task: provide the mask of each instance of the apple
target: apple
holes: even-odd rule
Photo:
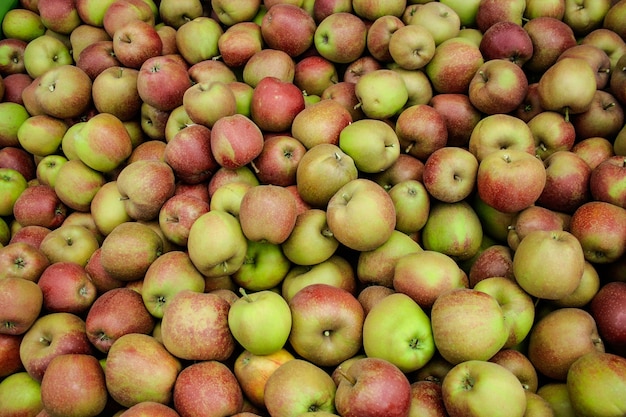
[[[45,269],[37,282],[43,295],[43,306],[47,312],[67,312],[79,315],[87,312],[97,297],[97,290],[90,277],[83,266],[70,262],[59,261],[52,264]]]
[[[196,184],[201,183],[209,179],[219,166],[212,154],[210,144],[211,132],[210,128],[202,124],[193,124],[178,131],[167,143],[164,150],[163,155],[164,162],[168,164],[172,169],[176,179],[187,184]]]
[[[51,415],[96,415],[105,409],[108,397],[106,386],[104,371],[98,359],[94,356],[86,354],[70,354],[58,355],[51,360],[41,381],[41,400],[44,410]],[[69,379],[76,382],[68,386],[65,382]]]
[[[263,48],[252,55],[244,65],[242,74],[243,82],[254,88],[264,78],[269,76],[277,78],[284,82],[293,82],[295,74],[295,61],[286,52],[269,48]]]
[[[504,348],[494,355],[489,361],[490,362],[496,363],[510,370],[518,379],[527,393],[536,393],[539,385],[539,378],[533,364],[524,353],[513,348]]]
[[[31,117],[29,113],[23,104],[8,102],[2,102],[0,105],[0,112],[2,115],[2,121],[0,125],[0,143],[5,147],[11,146],[12,147],[21,147],[17,133],[22,124]]]
[[[73,262],[84,267],[93,253],[100,245],[98,240],[94,234],[84,226],[67,224],[64,221],[64,224],[46,234],[39,246],[40,250],[44,253],[51,263],[62,262]]]
[[[441,385],[443,401],[447,412],[452,416],[468,414],[479,416],[524,416],[526,409],[526,396],[525,391],[517,377],[510,370],[496,363],[480,360],[469,360],[458,364],[448,371]],[[506,410],[497,404],[507,404]]]
[[[572,123],[577,133],[577,138],[580,140],[592,137],[603,137],[613,140],[624,126],[624,111],[619,101],[611,93],[598,89],[595,94],[588,109],[582,113],[571,115]]]
[[[389,49],[391,36],[400,28],[406,26],[400,17],[392,15],[384,15],[372,22],[367,32],[366,45],[367,51],[377,60],[381,62],[392,62],[393,58],[390,53]],[[430,36],[430,32],[426,33]],[[431,34],[430,39],[432,39],[432,35]],[[427,36],[425,40],[429,39]],[[413,33],[411,30],[409,33]]]
[[[264,42],[270,48],[283,51],[292,57],[296,57],[301,55],[313,45],[313,39],[316,28],[316,24],[312,15],[297,5],[285,3],[280,3],[273,7],[269,7],[261,22],[261,29]]]
[[[6,75],[3,80],[4,84],[4,93],[3,102],[10,102],[22,105],[24,105],[24,102],[22,98],[22,94],[25,89],[31,84],[33,80],[28,74],[24,72],[19,73]]]
[[[456,36],[437,45],[434,56],[424,68],[425,73],[431,81],[433,86],[433,90],[437,93],[466,93],[472,78],[478,69],[485,62],[477,44],[468,39]]]
[[[415,23],[401,26],[393,32],[389,39],[388,46],[388,52],[392,61],[398,64],[401,68],[409,70],[416,70],[425,67],[435,54],[436,41],[431,32],[425,25]],[[368,40],[370,39],[368,31]]]
[[[399,182],[391,187],[388,192],[394,204],[396,215],[396,230],[409,235],[418,232],[423,228],[427,221],[430,210],[430,195],[423,183],[415,179],[408,179]]]
[[[40,251],[40,245],[44,237],[51,232],[51,229],[41,226],[21,226],[17,223],[13,222],[14,229],[10,231],[12,234],[9,241],[9,245],[13,243],[25,243],[32,246]],[[43,256],[47,259],[46,255],[42,253]]]
[[[392,288],[381,285],[376,284],[372,284],[364,287],[358,294],[357,299],[361,304],[363,308],[366,317],[371,311],[375,305],[387,296],[396,292]]]
[[[9,375],[0,382],[0,402],[3,406],[3,412],[7,413],[31,415],[35,416],[42,412],[43,408],[41,397],[41,389],[40,382],[31,377],[27,372],[19,371]]]
[[[6,307],[2,314],[1,321],[2,325],[0,333],[10,335],[22,335],[27,332],[38,318],[43,308],[43,293],[41,289],[35,282],[16,277],[7,277],[0,280],[1,296],[3,303]]]
[[[521,67],[530,59],[534,52],[533,43],[527,31],[520,25],[510,21],[501,21],[494,24],[484,32],[480,42],[479,48],[486,60],[499,59],[505,59],[510,61]]]
[[[363,0],[355,0],[352,5],[354,13],[365,20],[373,21],[377,18],[384,15],[393,15],[398,17],[401,16],[405,9],[406,1],[398,0],[386,2],[384,4],[375,2],[371,2]]]
[[[183,96],[183,104],[188,115],[194,123],[200,124],[208,128],[212,128],[214,123],[221,117],[228,116],[235,114],[237,110],[236,98],[231,88],[225,82],[215,81],[210,83],[198,83],[186,90]]]
[[[112,399],[122,406],[127,408],[144,401],[152,401],[166,404],[171,401],[176,378],[182,369],[182,365],[179,359],[174,356],[156,339],[152,336],[138,333],[130,333],[122,336],[113,343],[106,357],[105,375],[106,387]]]
[[[210,137],[211,150],[215,159],[219,165],[231,169],[238,168],[248,164],[260,154],[263,147],[263,135],[259,126],[252,120],[240,114],[233,115],[224,117],[216,121],[211,130],[211,139]]]
[[[19,355],[19,346],[23,336],[21,335],[11,335],[2,333],[4,334],[0,334],[0,376],[4,379],[13,374],[23,371],[23,367]]]
[[[541,0],[530,0],[526,2],[526,7],[524,11],[524,17],[531,19],[543,16],[553,17],[559,20],[563,19],[565,8],[565,2],[562,0],[547,1]]]
[[[183,415],[193,415],[199,413],[205,415],[234,415],[242,409],[244,400],[242,391],[233,372],[228,366],[221,362],[213,360],[209,360],[192,364],[182,369],[177,378],[173,390],[173,404],[176,411]]]
[[[566,384],[568,393],[571,400],[572,409],[579,415],[606,415],[622,412],[626,407],[622,398],[616,393],[624,386],[626,363],[623,357],[610,353],[592,352],[582,356],[572,364],[568,371]]]
[[[570,232],[580,241],[586,260],[598,264],[610,263],[620,258],[626,250],[626,246],[624,237],[626,220],[626,210],[610,203],[597,201],[591,201],[583,204],[575,210],[571,217]]]
[[[248,21],[240,21],[226,28],[224,32],[218,39],[218,46],[221,58],[225,64],[232,68],[243,67],[253,54],[263,49],[263,39],[260,26],[254,22]]]
[[[49,34],[44,34],[29,41],[24,51],[24,63],[26,72],[34,79],[42,75],[50,69],[60,66],[74,64],[73,59],[69,47],[64,44],[61,40]]]
[[[160,417],[179,417],[180,415],[172,408],[167,405],[163,404],[153,401],[143,401],[132,406],[128,408],[121,410],[125,417],[145,417],[149,416]]]
[[[48,166],[43,166],[49,173],[48,175],[59,198],[63,203],[71,209],[82,212],[88,212],[92,200],[97,192],[106,182],[104,174],[91,168],[81,161],[77,159],[68,161],[57,158],[57,161],[53,160],[47,161]]]
[[[34,156],[30,154],[22,148],[18,147],[7,146],[0,149],[0,168],[11,168],[21,173],[28,182],[36,178],[36,170],[37,166],[34,160]]]
[[[478,253],[483,237],[483,231],[479,217],[467,200],[462,200],[455,203],[447,203],[432,201],[427,221],[420,232],[423,249],[441,252],[457,260],[468,260]],[[441,232],[446,229],[446,233]]]
[[[446,145],[462,147],[467,146],[472,132],[477,123],[481,120],[482,115],[471,103],[467,94],[459,94],[451,93],[449,94],[438,94],[433,96],[427,104],[433,107],[443,118],[445,122],[447,130],[447,138]]]
[[[490,27],[494,24],[500,21],[511,21],[517,24],[521,24],[524,11],[526,6],[525,1],[515,0],[510,0],[502,2],[491,0],[485,0],[480,3],[476,12],[476,26],[481,32],[485,32]]]
[[[323,369],[306,360],[295,358],[284,362],[273,371],[265,383],[264,396],[265,407],[270,415],[299,415],[305,412],[318,411],[335,412],[335,396],[337,388],[331,376]]]
[[[149,58],[162,55],[163,46],[163,42],[154,25],[148,22],[139,19],[130,21],[116,29],[112,36],[113,50],[117,58],[124,67],[139,69],[144,62]]]
[[[119,192],[116,181],[112,180],[104,184],[96,193],[93,198],[90,206],[90,210],[97,230],[105,236],[109,234],[115,227],[124,222],[132,220],[126,211],[121,194]]]
[[[571,151],[575,153],[579,156],[593,169],[605,160],[617,153],[621,155],[624,152],[619,152],[620,142],[618,139],[621,135],[620,133],[614,142],[615,146],[607,138],[597,137],[587,138],[575,143],[571,149]]]
[[[158,12],[154,6],[156,5],[151,1],[139,0],[120,0],[112,3],[108,6],[102,18],[102,26],[112,38],[116,30],[123,26],[127,23],[134,20],[142,20],[153,25],[155,24],[156,19]]]
[[[337,411],[341,416],[352,417],[379,414],[389,416],[399,416],[408,415],[411,405],[411,385],[406,375],[397,367],[390,362],[379,358],[365,357],[357,360],[341,373],[340,381],[337,387],[335,400]]]
[[[356,166],[359,171],[367,173],[374,173],[381,172],[385,170],[395,163],[400,153],[400,145],[398,137],[392,126],[381,120],[373,119],[363,119],[352,122],[340,131],[338,144],[342,151],[343,151],[353,159]]]
[[[47,185],[33,185],[26,188],[20,195],[16,201],[13,208],[13,214],[16,221],[22,226],[33,225],[37,225],[52,229],[59,227],[63,222],[67,215],[67,207],[60,200],[55,193],[53,188]]]
[[[504,313],[497,299],[493,296],[478,290],[466,288],[456,288],[441,294],[434,302],[430,313],[432,330],[435,345],[442,357],[453,365],[472,360],[486,361],[501,349],[509,338],[509,327],[505,319]],[[460,322],[470,322],[473,330],[470,334],[461,330]]]
[[[289,301],[292,320],[291,331],[288,335],[290,345],[299,356],[318,366],[335,366],[358,353],[362,345],[362,329],[365,315],[361,305],[352,293],[342,288],[322,283],[307,285],[296,293]]]
[[[432,330],[428,317],[419,304],[406,294],[397,292],[384,297],[372,306],[364,321],[363,328],[363,346],[368,357],[382,358],[392,363],[404,372],[412,372],[424,366],[434,356],[435,348]],[[390,311],[395,311],[399,314],[389,314]]]
[[[184,93],[191,85],[190,78],[186,67],[170,55],[165,56],[161,55],[146,59],[139,69],[139,73],[137,79],[137,90],[142,101],[154,107],[159,110],[167,111],[171,111],[183,104],[183,97]]]
[[[187,21],[176,30],[176,43],[178,51],[187,62],[192,65],[202,61],[211,59],[219,55],[218,40],[223,33],[223,29],[220,25],[219,21],[207,16],[199,16],[195,18]]]
[[[411,403],[409,416],[414,416],[421,415],[427,417],[434,417],[445,416],[446,412],[442,395],[441,384],[437,382],[428,380],[418,380],[411,383]]]
[[[252,121],[262,130],[268,132],[280,132],[289,131],[296,115],[305,108],[304,96],[297,86],[291,82],[286,82],[274,77],[268,76],[259,81],[252,94],[250,108]]]
[[[514,279],[512,267],[514,253],[512,248],[506,245],[496,243],[482,250],[474,259],[468,273],[469,285],[472,289],[478,282],[491,277],[501,277],[509,279]]]
[[[505,113],[509,113],[518,108],[525,98],[527,94],[528,86],[528,81],[525,73],[519,65],[508,60],[502,59],[492,59],[485,62],[477,71],[475,75],[470,82],[468,95],[472,104],[480,111],[487,114]]]
[[[267,137],[264,141],[263,147],[260,154],[254,159],[253,164],[256,175],[261,183],[285,187],[296,183],[296,173],[299,162],[306,151],[305,146],[297,139],[288,135],[277,135],[275,136]]]
[[[260,291],[274,288],[280,284],[289,271],[292,264],[283,252],[280,244],[268,242],[263,240],[259,241],[248,240],[245,260],[241,267],[231,275],[232,281],[237,285],[247,290],[254,291]]]
[[[114,53],[113,48],[113,41],[109,39],[94,42],[84,47],[76,59],[75,65],[86,73],[92,81],[102,72],[107,68],[120,66],[121,63]]]
[[[532,117],[527,123],[535,139],[536,149],[536,154],[543,160],[556,151],[568,151],[572,149],[576,139],[576,131],[572,123],[566,120],[564,115],[558,112],[545,110]]]
[[[95,108],[101,113],[110,113],[122,121],[128,121],[140,114],[142,104],[136,88],[137,82],[138,70],[119,66],[114,66],[105,69],[93,79],[92,90],[92,97]]]
[[[0,72],[6,80],[9,75],[21,73],[26,73],[23,58],[24,50],[28,42],[14,38],[5,39],[0,39]]]
[[[460,17],[454,9],[445,3],[431,4],[425,3],[420,7],[416,7],[408,20],[408,26],[415,25],[423,26],[432,34],[435,44],[438,45],[444,41],[458,36],[461,28]]]
[[[356,83],[355,88],[355,93],[360,103],[363,112],[369,118],[382,120],[397,114],[402,110],[408,99],[408,91],[402,77],[397,72],[387,69],[381,68],[367,73],[360,77]]]
[[[542,74],[555,63],[561,53],[570,48],[577,45],[576,38],[572,28],[558,18],[549,16],[541,16],[530,20],[523,24],[523,29],[527,32],[531,39],[533,44],[533,54],[529,60],[524,65],[525,69],[536,74]]]
[[[429,194],[438,200],[450,203],[458,202],[469,196],[474,189],[479,165],[475,156],[466,149],[458,147],[446,146],[432,152],[425,161],[423,177],[423,184]]]
[[[37,247],[25,242],[11,241],[0,249],[0,278],[21,278],[30,281],[37,282],[42,273],[50,263],[45,254]]]
[[[616,155],[608,158],[592,170],[589,179],[589,184],[591,195],[594,200],[608,202],[626,209],[626,195],[621,188],[620,184],[624,176],[623,171],[625,165],[624,161],[625,157]]]
[[[93,354],[93,347],[86,336],[85,323],[83,319],[71,313],[60,312],[43,315],[37,319],[25,334],[20,345],[20,357],[26,371],[34,380],[41,381],[48,365],[53,358],[63,354],[73,353],[82,354]]]
[[[626,345],[623,335],[619,330],[621,321],[623,317],[619,300],[623,298],[625,286],[623,282],[609,282],[601,286],[598,291],[591,300],[590,306],[590,312],[594,318],[600,335],[608,351],[618,354],[622,354],[626,349]]]
[[[318,23],[314,35],[314,46],[321,56],[332,62],[339,64],[347,64],[352,62],[361,56],[367,47],[367,27],[362,19],[358,15],[348,12],[337,12],[329,15]]]
[[[203,200],[195,196],[184,194],[175,194],[164,203],[160,210],[158,219],[160,227],[166,238],[175,244],[183,246],[187,243],[190,229],[194,221],[203,214],[209,211],[210,207],[208,200]]]

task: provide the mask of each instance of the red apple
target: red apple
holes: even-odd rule
[[[97,296],[97,290],[86,270],[83,266],[70,262],[57,262],[50,265],[41,275],[38,284],[42,291],[44,299],[43,304],[46,310],[50,312],[67,312],[79,315],[86,312],[91,307]]]

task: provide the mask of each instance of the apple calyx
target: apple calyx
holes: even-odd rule
[[[8,331],[2,332],[8,334],[12,334],[16,326],[14,325],[16,324],[10,321],[6,321],[2,323],[2,328],[6,329]]]
[[[111,338],[104,333],[105,332],[100,332],[97,336],[97,340],[101,342],[108,342],[110,339]]]
[[[466,391],[469,391],[473,389],[475,382],[474,378],[468,373],[465,377],[462,382],[461,388]]]
[[[14,265],[19,269],[24,269],[26,265],[26,264],[23,258],[21,257],[19,257],[14,260]]]
[[[39,339],[39,341],[42,345],[49,346],[50,346],[52,341],[50,339],[43,336],[42,335]]]
[[[329,238],[334,236],[334,235],[331,230],[327,227],[321,231],[322,236]]]

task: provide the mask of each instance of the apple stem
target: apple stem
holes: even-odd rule
[[[611,108],[616,106],[616,103],[615,102],[611,102],[604,106],[603,107],[604,110],[609,110]]]
[[[566,122],[569,122],[570,121],[569,116],[569,107],[565,107],[564,110],[564,117]]]
[[[246,301],[251,303],[252,302],[253,302],[252,298],[248,295],[245,289],[246,288],[240,287],[239,290],[240,294],[242,294],[242,298]]]
[[[354,385],[356,384],[356,380],[345,372],[343,368],[339,367],[336,370],[339,375],[346,380],[352,385]]]
[[[215,56],[211,59],[215,61],[216,61],[220,59],[221,59],[222,56],[220,55],[216,55],[218,56]]]
[[[406,153],[408,154],[411,150],[414,145],[414,142],[412,142],[406,147],[405,152]]]
[[[353,109],[357,110],[358,109],[362,106],[362,102],[358,102],[358,103],[354,105]]]
[[[334,235],[331,230],[327,227],[323,229],[321,233],[324,237],[333,237]],[[625,162],[626,164],[626,159]]]
[[[254,171],[254,172],[258,174],[260,171],[255,164],[254,161],[251,161],[250,163]]]
[[[337,152],[335,152],[334,155],[337,161],[340,161],[342,159],[341,155]]]
[[[485,75],[484,71],[480,70],[482,71],[479,71],[479,75],[482,77],[483,81],[487,82],[488,81],[488,77]]]

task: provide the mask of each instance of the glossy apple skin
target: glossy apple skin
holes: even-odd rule
[[[626,355],[626,282],[615,281],[607,283],[601,287],[592,300],[590,304],[590,311],[596,322],[600,335],[604,341],[608,349],[622,356]]]

